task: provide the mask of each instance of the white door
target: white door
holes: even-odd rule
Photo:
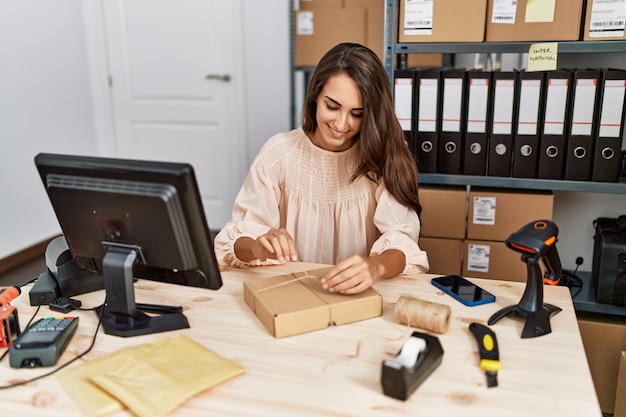
[[[244,134],[244,97],[240,0],[235,0],[103,0],[106,37],[112,85],[112,97],[117,153],[119,157],[184,162],[193,164],[210,228],[219,229],[229,220],[234,199],[247,170]]]

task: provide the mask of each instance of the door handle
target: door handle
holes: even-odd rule
[[[230,82],[231,78],[232,77],[228,74],[221,75],[217,74],[209,74],[205,76],[205,79],[210,80],[219,80],[225,82]]]

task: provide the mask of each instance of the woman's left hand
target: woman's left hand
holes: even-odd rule
[[[366,257],[355,255],[345,259],[338,263],[327,273],[321,278],[322,287],[330,292],[336,292],[344,294],[357,294],[371,287],[376,280],[380,278],[389,278],[398,275],[403,271],[405,263],[405,257],[403,252],[392,249],[377,255]]]
[[[375,280],[381,277],[379,270],[379,264],[371,258],[366,258],[358,255],[354,255],[340,262],[323,277],[321,281],[324,288],[331,292],[337,292],[347,294],[354,294],[359,293],[372,286]]]

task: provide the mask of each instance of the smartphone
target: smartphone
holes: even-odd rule
[[[442,276],[431,279],[431,283],[435,286],[467,306],[475,306],[493,302],[495,302],[495,296],[460,275],[453,274],[451,275]]]

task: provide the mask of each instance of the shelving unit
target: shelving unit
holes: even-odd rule
[[[425,53],[463,54],[474,53],[527,53],[531,44],[537,42],[492,42],[470,43],[396,43],[398,31],[398,4],[400,0],[385,0],[384,57],[383,61],[393,90],[393,82],[396,62],[399,55]],[[507,188],[612,194],[626,194],[626,179],[622,178],[618,183],[610,183],[583,181],[553,180],[526,178],[456,175],[424,173],[420,175],[420,184],[479,186],[501,188]],[[577,311],[626,317],[626,307],[613,306],[596,302],[590,273],[582,273],[583,287],[573,301]],[[596,41],[590,42],[569,41],[558,43],[558,54],[626,53],[626,41]]]
[[[398,0],[386,0],[384,13],[385,25],[383,44],[384,48],[384,63],[389,79],[392,84],[395,67],[395,62],[398,55],[422,53],[442,53],[446,54],[461,53],[527,53],[530,45],[537,42],[527,42],[435,43],[400,43],[396,42],[398,30]],[[420,182],[424,184],[455,185],[486,186],[504,188],[515,188],[537,190],[550,190],[612,194],[626,194],[626,179],[622,178],[620,182],[612,183],[554,180],[525,178],[454,175],[425,173],[420,175]],[[626,53],[626,41],[595,41],[591,42],[567,41],[558,43],[558,53]]]

